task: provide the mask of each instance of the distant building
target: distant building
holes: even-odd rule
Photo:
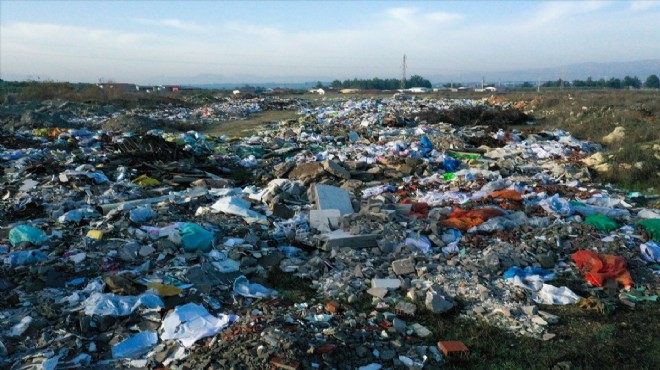
[[[413,93],[428,93],[432,90],[431,89],[424,87],[413,87],[409,89],[406,91]]]
[[[324,95],[325,94],[325,90],[321,88],[317,88],[319,89],[311,89],[307,91],[311,93],[316,93],[320,95]]]
[[[343,94],[347,94],[356,93],[360,91],[360,89],[342,89],[338,91]]]

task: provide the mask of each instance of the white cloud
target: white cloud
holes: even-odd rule
[[[203,32],[210,31],[212,28],[208,26],[204,26],[191,22],[185,22],[181,20],[177,19],[154,19],[138,18],[134,20],[139,24],[146,25],[159,26],[173,28],[179,30],[197,32]]]

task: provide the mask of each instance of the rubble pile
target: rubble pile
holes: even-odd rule
[[[100,129],[99,122],[124,112],[68,117],[65,125],[36,118],[33,129],[0,133],[0,322],[0,364],[4,368],[259,368],[319,368],[362,369],[434,367],[470,351],[460,338],[445,338],[421,318],[432,314],[436,321],[459,317],[482,320],[515,334],[552,341],[552,325],[562,318],[547,312],[550,305],[576,304],[592,309],[608,299],[629,306],[657,299],[660,264],[660,211],[652,208],[653,198],[592,183],[584,160],[602,149],[597,143],[581,141],[560,130],[530,134],[511,128],[530,119],[510,104],[484,100],[399,98],[331,101],[310,109],[304,102],[235,100],[198,108],[132,112],[137,117],[177,121],[208,116],[223,120],[262,110],[300,108],[299,118],[272,124],[257,135],[245,138],[213,137],[194,131],[175,133],[153,128],[136,132]]]

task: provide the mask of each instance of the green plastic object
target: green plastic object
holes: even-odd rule
[[[456,152],[446,152],[447,155],[454,158],[463,159],[469,159],[478,160],[480,157],[480,155],[476,154],[454,153]]]
[[[647,219],[637,222],[637,224],[642,226],[646,231],[650,233],[652,237],[656,242],[660,242],[660,218],[654,218],[652,219]]]
[[[9,234],[9,238],[10,242],[14,247],[26,241],[31,243],[32,245],[37,246],[41,245],[48,241],[48,238],[44,231],[29,225],[19,225],[10,230]]]
[[[609,232],[618,228],[618,224],[613,220],[607,216],[598,214],[597,215],[593,215],[586,217],[585,222],[587,224],[593,225],[597,229],[603,231]]]
[[[207,252],[211,251],[214,238],[214,234],[211,232],[196,224],[190,223],[186,223],[178,229],[179,230],[184,251],[189,252],[201,251],[202,252]]]
[[[446,173],[443,175],[443,179],[446,181],[449,181],[455,179],[456,177],[455,173],[453,173],[449,172],[451,173]]]

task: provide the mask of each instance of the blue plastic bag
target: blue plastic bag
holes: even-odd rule
[[[34,227],[29,225],[20,225],[13,228],[9,233],[9,238],[10,242],[14,247],[24,242],[29,242],[33,245],[38,246],[43,244],[48,241],[48,238],[43,230]]]
[[[212,245],[214,238],[214,234],[211,232],[196,224],[190,223],[185,223],[179,228],[179,232],[181,235],[181,239],[184,251],[189,252],[199,251],[204,252],[208,252],[212,249]]]

